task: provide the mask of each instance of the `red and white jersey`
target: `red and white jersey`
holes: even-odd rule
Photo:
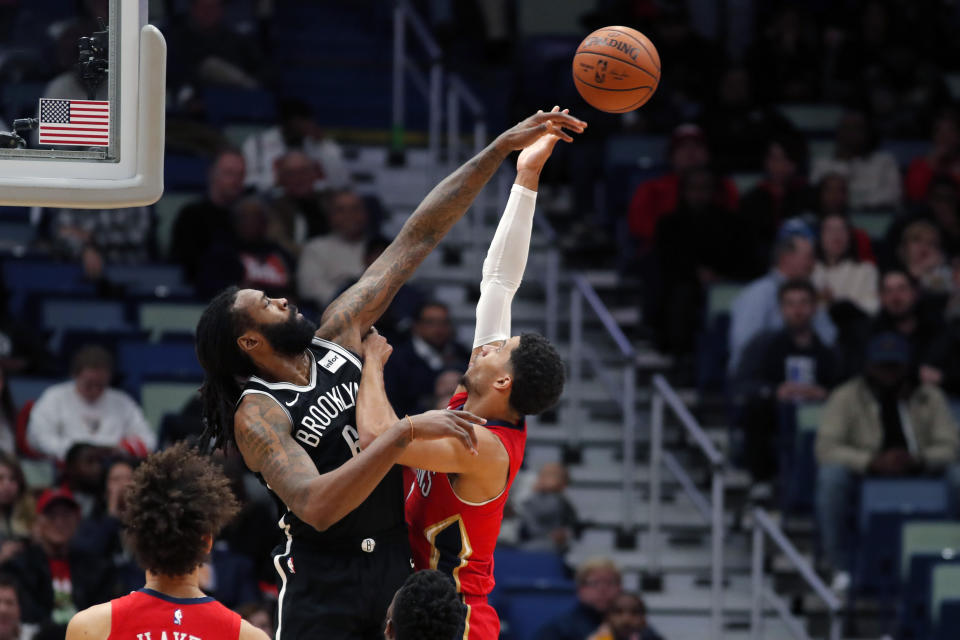
[[[108,640],[234,640],[240,637],[241,617],[218,602],[213,597],[191,598],[174,598],[151,589],[143,588],[128,595],[111,601],[111,630]]]
[[[455,494],[448,474],[406,469],[407,490],[405,510],[413,556],[416,570],[435,569],[452,576],[459,593],[469,596],[487,596],[494,587],[493,566],[495,549],[510,488],[522,463],[526,440],[525,420],[518,424],[489,420],[484,426],[500,439],[509,456],[509,470],[506,485],[500,495],[483,503],[473,503],[462,500]],[[467,392],[455,394],[449,404],[449,409],[461,409],[466,402]]]

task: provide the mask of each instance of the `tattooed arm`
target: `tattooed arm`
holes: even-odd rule
[[[395,421],[377,441],[333,471],[320,474],[307,452],[293,437],[289,418],[276,402],[265,396],[254,394],[244,398],[235,416],[234,425],[236,442],[246,464],[253,471],[261,474],[271,489],[297,517],[320,531],[325,530],[359,506],[370,494],[395,463],[410,442],[411,432],[406,422]],[[430,412],[417,417],[416,440],[455,437],[473,441],[474,436],[470,423],[480,421],[465,412]]]
[[[359,281],[331,303],[323,314],[317,335],[359,352],[362,339],[368,329],[384,312],[399,288],[468,208],[478,193],[511,151],[525,148],[547,133],[552,133],[569,142],[573,140],[562,128],[581,133],[587,124],[565,113],[537,113],[497,137],[491,144],[445,179],[430,192],[406,222],[394,240],[361,277]]]

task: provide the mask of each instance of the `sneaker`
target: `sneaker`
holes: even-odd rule
[[[850,587],[851,581],[851,577],[849,573],[845,571],[837,571],[834,575],[831,584],[831,589],[838,595],[845,595]]]

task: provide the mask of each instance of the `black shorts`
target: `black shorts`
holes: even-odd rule
[[[405,530],[400,534],[379,537],[372,552],[363,551],[361,541],[349,544],[343,543],[321,549],[293,542],[289,554],[283,547],[274,558],[274,564],[280,574],[279,581],[278,625],[276,640],[348,640],[382,640],[386,611],[394,595],[413,570],[409,545]]]

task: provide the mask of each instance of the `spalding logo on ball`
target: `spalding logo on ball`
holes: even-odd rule
[[[602,111],[613,113],[624,113],[638,108],[649,100],[659,83],[661,67],[658,52],[649,39],[641,33],[628,27],[610,26],[595,31],[585,38],[577,49],[573,61],[573,77],[578,92],[590,105]]]

